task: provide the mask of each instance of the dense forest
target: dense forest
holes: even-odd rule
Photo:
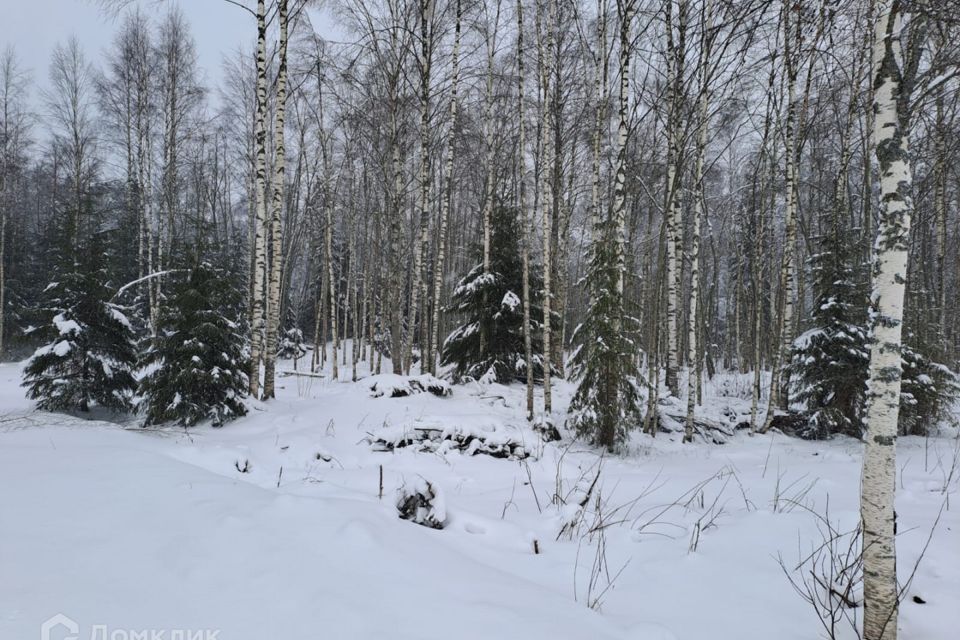
[[[246,290],[242,335],[266,376],[249,378],[251,393],[271,396],[278,343],[327,343],[309,362],[391,358],[393,371],[430,370],[468,355],[459,348],[444,356],[444,338],[467,324],[475,327],[474,361],[513,339],[494,375],[525,380],[528,360],[547,390],[552,376],[567,376],[567,355],[603,336],[619,336],[630,360],[623,368],[652,391],[695,397],[704,377],[721,370],[755,371],[756,420],[763,423],[766,396],[776,405],[834,395],[842,417],[818,416],[811,429],[857,433],[855,399],[834,391],[808,362],[866,372],[871,257],[881,219],[880,186],[872,145],[876,8],[870,2],[597,2],[340,2],[330,8],[351,42],[327,42],[315,34],[304,2],[221,9],[249,11],[256,51],[226,57],[220,86],[201,84],[190,26],[175,8],[160,20],[114,2],[105,5],[120,13],[113,42],[98,56],[66,41],[51,55],[48,88],[39,94],[12,46],[2,63],[2,324],[0,352],[15,359],[35,350],[52,277],[99,255],[103,295],[129,313],[137,339],[158,335],[165,311],[191,264],[208,263],[228,287]],[[899,122],[910,139],[912,210],[903,336],[911,385],[950,375],[960,350],[957,297],[947,294],[960,277],[958,139],[957,19],[948,4],[924,3],[904,23]],[[508,328],[488,326],[508,290],[517,319]],[[455,302],[473,281],[473,303]],[[460,362],[476,378],[489,369]],[[777,371],[772,388],[761,372]],[[906,419],[902,430],[923,429]]]
[[[52,51],[43,90],[11,45],[0,56],[0,358],[27,361],[24,383],[41,408],[85,411],[94,406],[144,414],[147,423],[222,424],[248,411],[243,398],[274,398],[279,358],[306,376],[332,364],[333,379],[357,381],[359,362],[371,371],[526,385],[526,416],[543,430],[563,425],[592,444],[617,452],[633,430],[655,435],[662,420],[680,420],[692,441],[703,385],[720,371],[750,373],[750,431],[782,430],[811,440],[869,432],[866,467],[883,470],[877,486],[893,485],[891,445],[897,435],[926,435],[957,394],[960,353],[960,11],[953,0],[376,0],[335,0],[322,9],[347,38],[332,42],[315,31],[316,4],[307,0],[226,0],[216,8],[249,15],[249,47],[224,57],[217,83],[203,81],[190,25],[175,6],[148,13],[123,0],[103,0],[98,8],[116,18],[113,40],[97,53],[70,39]],[[559,378],[573,381],[577,389],[565,416],[553,410],[551,390]],[[886,508],[871,517],[894,521]]]

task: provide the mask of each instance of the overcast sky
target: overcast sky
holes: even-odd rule
[[[112,41],[118,20],[102,12],[95,0],[0,0],[0,49],[13,45],[22,64],[32,75],[31,101],[36,105],[39,89],[46,86],[50,55],[57,42],[64,42],[72,35],[76,35],[90,60],[99,66],[102,54]],[[212,88],[219,81],[222,56],[242,46],[251,45],[255,36],[255,19],[247,12],[220,0],[174,0],[170,3],[161,3],[156,0],[135,0],[151,16],[161,16],[170,4],[179,4],[186,17],[196,44],[201,72]],[[329,21],[318,15],[313,15],[314,26],[322,30],[330,30]]]

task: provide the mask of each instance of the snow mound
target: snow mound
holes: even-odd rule
[[[366,438],[375,451],[389,451],[409,447],[416,451],[445,453],[454,450],[471,455],[483,454],[498,458],[518,460],[536,456],[536,447],[541,441],[541,437],[532,429],[499,423],[443,425],[445,424],[409,424],[383,427]]]
[[[421,476],[417,476],[415,480],[405,483],[398,488],[396,502],[396,507],[400,518],[434,529],[443,529],[446,524],[447,516],[444,496],[437,485],[428,481]]]
[[[425,374],[414,376],[404,376],[392,374],[382,374],[370,377],[366,382],[370,385],[371,397],[388,397],[392,398],[409,396],[421,393],[428,392],[439,397],[444,397],[452,395],[452,387],[446,382],[429,374]]]
[[[749,421],[732,407],[727,404],[708,414],[695,414],[693,422],[693,428],[695,436],[706,442],[719,445],[725,444],[731,440],[737,430],[749,428]],[[657,407],[658,431],[662,433],[680,434],[684,432],[686,427],[686,408],[680,400],[674,397],[668,397],[660,400]]]

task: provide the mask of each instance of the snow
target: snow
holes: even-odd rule
[[[515,312],[521,306],[521,299],[512,291],[506,291],[501,302],[501,306]]]
[[[119,308],[114,305],[108,305],[108,309],[113,319],[127,329],[132,330],[132,325],[127,317]]]
[[[58,314],[52,319],[61,336],[69,336],[81,333],[81,327],[77,322],[71,319],[66,319],[62,314]]]
[[[429,374],[424,374],[412,376],[405,376],[393,374],[380,374],[368,378],[366,384],[369,388],[371,397],[385,397],[390,398],[406,396],[427,392],[442,396],[446,396],[452,393],[451,387],[448,383]]]
[[[421,476],[416,476],[413,480],[403,482],[396,492],[396,508],[403,518],[425,526],[440,529],[444,528],[447,518],[446,505],[444,493],[436,483],[432,483]],[[404,510],[410,508],[410,512],[405,513]]]
[[[53,353],[59,357],[63,357],[70,353],[72,349],[72,343],[67,340],[62,340],[55,343],[52,348]]]
[[[845,438],[811,444],[775,433],[751,437],[738,431],[725,445],[680,444],[680,433],[633,438],[629,455],[614,458],[569,441],[536,445],[537,456],[515,461],[445,449],[376,451],[366,439],[377,431],[424,425],[498,436],[523,423],[524,387],[473,383],[451,387],[451,396],[370,397],[370,376],[353,383],[304,376],[279,379],[276,401],[250,403],[251,414],[216,430],[210,427],[143,429],[128,421],[116,423],[36,412],[19,387],[21,364],[0,364],[0,520],[0,638],[37,638],[40,623],[60,612],[80,624],[80,638],[90,638],[93,625],[140,630],[217,629],[221,640],[312,637],[418,639],[621,639],[770,638],[803,640],[823,635],[813,611],[794,593],[776,558],[791,567],[821,541],[817,517],[829,504],[830,519],[845,532],[857,522],[861,444]],[[899,566],[907,579],[943,506],[943,512],[901,608],[902,637],[947,640],[960,625],[960,512],[955,505],[960,447],[955,431],[945,428],[942,437],[899,439],[897,497]],[[704,386],[704,417],[731,425],[749,411],[749,376],[725,375]],[[426,479],[439,490],[446,528],[436,531],[398,518],[395,501],[399,487]],[[607,578],[591,590],[591,566],[604,560],[615,583],[591,610]],[[554,391],[555,422],[560,425],[573,388],[561,380]]]

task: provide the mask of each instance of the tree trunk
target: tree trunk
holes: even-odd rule
[[[708,70],[710,51],[707,33],[712,22],[712,0],[706,0],[704,11],[704,23],[701,27],[703,35],[699,65],[700,80],[697,124],[698,128],[694,180],[695,191],[694,204],[693,234],[690,251],[690,270],[691,274],[690,305],[688,319],[688,372],[687,409],[684,442],[692,442],[694,427],[694,412],[698,397],[699,363],[701,359],[698,350],[698,306],[700,291],[700,256],[701,224],[704,216],[705,202],[704,170],[709,120],[709,89],[710,75]]]
[[[517,149],[519,214],[521,218],[522,240],[522,273],[523,329],[526,375],[526,413],[528,422],[534,419],[534,386],[531,311],[530,266],[530,254],[532,239],[531,217],[528,210],[526,190],[526,113],[524,96],[525,73],[523,37],[524,32],[523,21],[523,0],[517,0],[517,22],[518,38],[517,45],[518,89],[518,144]]]
[[[390,320],[390,333],[392,372],[398,375],[403,373],[402,337],[403,333],[403,274],[406,270],[402,268],[401,253],[401,224],[403,216],[403,166],[400,145],[400,122],[399,69],[395,69],[392,76],[390,92],[390,138],[392,150],[391,159],[392,184],[391,191],[391,206],[388,232],[390,239],[390,273],[388,277],[388,316]],[[398,47],[395,42],[394,51]]]
[[[670,94],[667,129],[668,151],[666,180],[667,196],[666,204],[667,230],[666,298],[667,336],[666,384],[672,395],[679,396],[678,370],[679,366],[679,318],[680,310],[679,299],[682,283],[682,216],[679,197],[681,152],[681,135],[680,126],[683,101],[683,85],[687,0],[679,0],[678,17],[678,40],[674,40],[673,17],[673,0],[668,0],[664,5],[667,40],[667,83]]]
[[[433,13],[435,5],[434,0],[420,0],[420,29],[421,49],[420,72],[421,110],[420,133],[420,157],[418,181],[419,193],[419,221],[414,240],[413,255],[414,260],[410,299],[409,315],[403,350],[404,369],[409,375],[412,362],[412,353],[421,285],[423,278],[423,261],[429,226],[429,212],[428,208],[430,187],[429,166],[429,149],[430,135],[429,126],[430,86],[433,46]],[[421,371],[424,366],[421,360]],[[421,323],[425,321],[421,316]]]
[[[762,290],[763,278],[763,264],[761,260],[766,233],[765,226],[764,196],[761,189],[764,185],[760,182],[765,162],[773,163],[768,147],[772,120],[776,61],[774,57],[771,64],[767,87],[767,100],[763,134],[761,142],[761,151],[753,174],[751,206],[756,216],[751,268],[752,312],[753,380],[752,384],[750,425],[752,431],[759,431],[759,408],[762,386],[762,327],[764,299]]]
[[[864,640],[895,640],[897,636],[898,594],[896,567],[894,499],[895,495],[895,447],[899,415],[902,367],[901,354],[905,285],[907,274],[909,236],[912,212],[912,178],[907,136],[908,114],[900,110],[909,100],[904,94],[901,4],[899,0],[878,0],[875,46],[874,140],[880,169],[881,191],[880,212],[875,249],[871,303],[871,349],[865,419],[867,430],[861,488],[861,516],[863,524],[864,599]]]
[[[947,237],[947,196],[948,174],[945,138],[949,135],[945,125],[944,112],[944,90],[942,86],[938,89],[936,100],[936,125],[934,130],[935,174],[935,183],[934,206],[936,242],[938,327],[937,343],[943,346],[939,355],[945,362],[949,356],[947,345],[947,282],[946,259]]]
[[[439,331],[441,304],[440,304],[443,285],[443,274],[446,246],[446,234],[451,205],[453,172],[454,148],[457,121],[459,66],[459,55],[461,39],[461,0],[457,0],[456,10],[455,36],[452,57],[452,76],[450,114],[451,123],[447,142],[441,212],[438,228],[438,246],[436,259],[434,264],[432,314],[429,362],[430,370],[435,376],[438,366],[437,361],[441,351],[439,343]]]
[[[794,25],[790,21],[792,7],[785,7],[783,12],[785,53],[784,58],[787,86],[787,96],[785,128],[785,224],[784,247],[779,278],[780,290],[780,310],[771,375],[768,409],[761,433],[769,429],[777,407],[787,404],[783,391],[784,384],[782,380],[789,357],[791,347],[794,304],[794,291],[796,283],[793,261],[796,241],[796,202],[797,198],[796,179],[796,131],[797,121],[796,86],[799,49],[801,43],[798,15],[796,28],[797,34],[795,40],[791,30]]]
[[[252,301],[249,390],[252,397],[258,398],[260,391],[260,363],[262,358],[264,325],[265,321],[264,276],[266,268],[266,102],[266,33],[265,0],[257,0],[257,24],[258,36],[256,66],[257,76],[257,100],[255,120],[255,171],[256,179],[255,194],[254,257]]]
[[[275,150],[273,188],[273,201],[271,209],[270,234],[271,241],[269,283],[264,361],[264,375],[263,398],[267,399],[275,397],[275,376],[278,335],[281,309],[281,278],[283,271],[283,240],[282,211],[284,199],[285,163],[285,112],[287,96],[286,86],[287,78],[288,8],[288,0],[278,0],[278,12],[280,33],[274,139]]]
[[[490,24],[486,25],[485,43],[486,49],[486,72],[484,102],[485,110],[483,132],[485,152],[484,164],[485,172],[482,217],[482,259],[483,275],[489,275],[491,263],[492,216],[494,192],[495,148],[493,115],[494,97],[494,66],[496,50],[496,37],[499,24],[500,0],[495,0],[496,4],[494,24],[491,31]],[[486,323],[480,323],[480,359],[485,360],[488,340]],[[483,306],[490,304],[485,290]]]
[[[335,382],[339,380],[338,356],[339,339],[338,328],[338,302],[337,281],[335,276],[333,250],[333,232],[334,224],[333,213],[334,205],[330,185],[330,174],[331,170],[329,158],[329,152],[326,147],[326,142],[322,142],[324,149],[323,153],[324,179],[325,239],[326,272],[328,299],[328,308],[331,336],[332,351],[330,360],[332,368],[331,379]]]
[[[543,355],[544,418],[548,419],[552,411],[551,370],[552,366],[551,331],[551,278],[552,274],[551,257],[552,213],[552,193],[550,183],[545,174],[541,179],[541,194],[543,246]],[[549,66],[552,60],[553,36],[557,0],[546,0],[549,6],[546,27],[546,52],[544,52],[542,42],[538,42],[540,61],[541,84],[543,93],[543,108],[541,124],[541,173],[547,173],[553,164],[549,151],[551,147],[548,140],[551,96]]]

